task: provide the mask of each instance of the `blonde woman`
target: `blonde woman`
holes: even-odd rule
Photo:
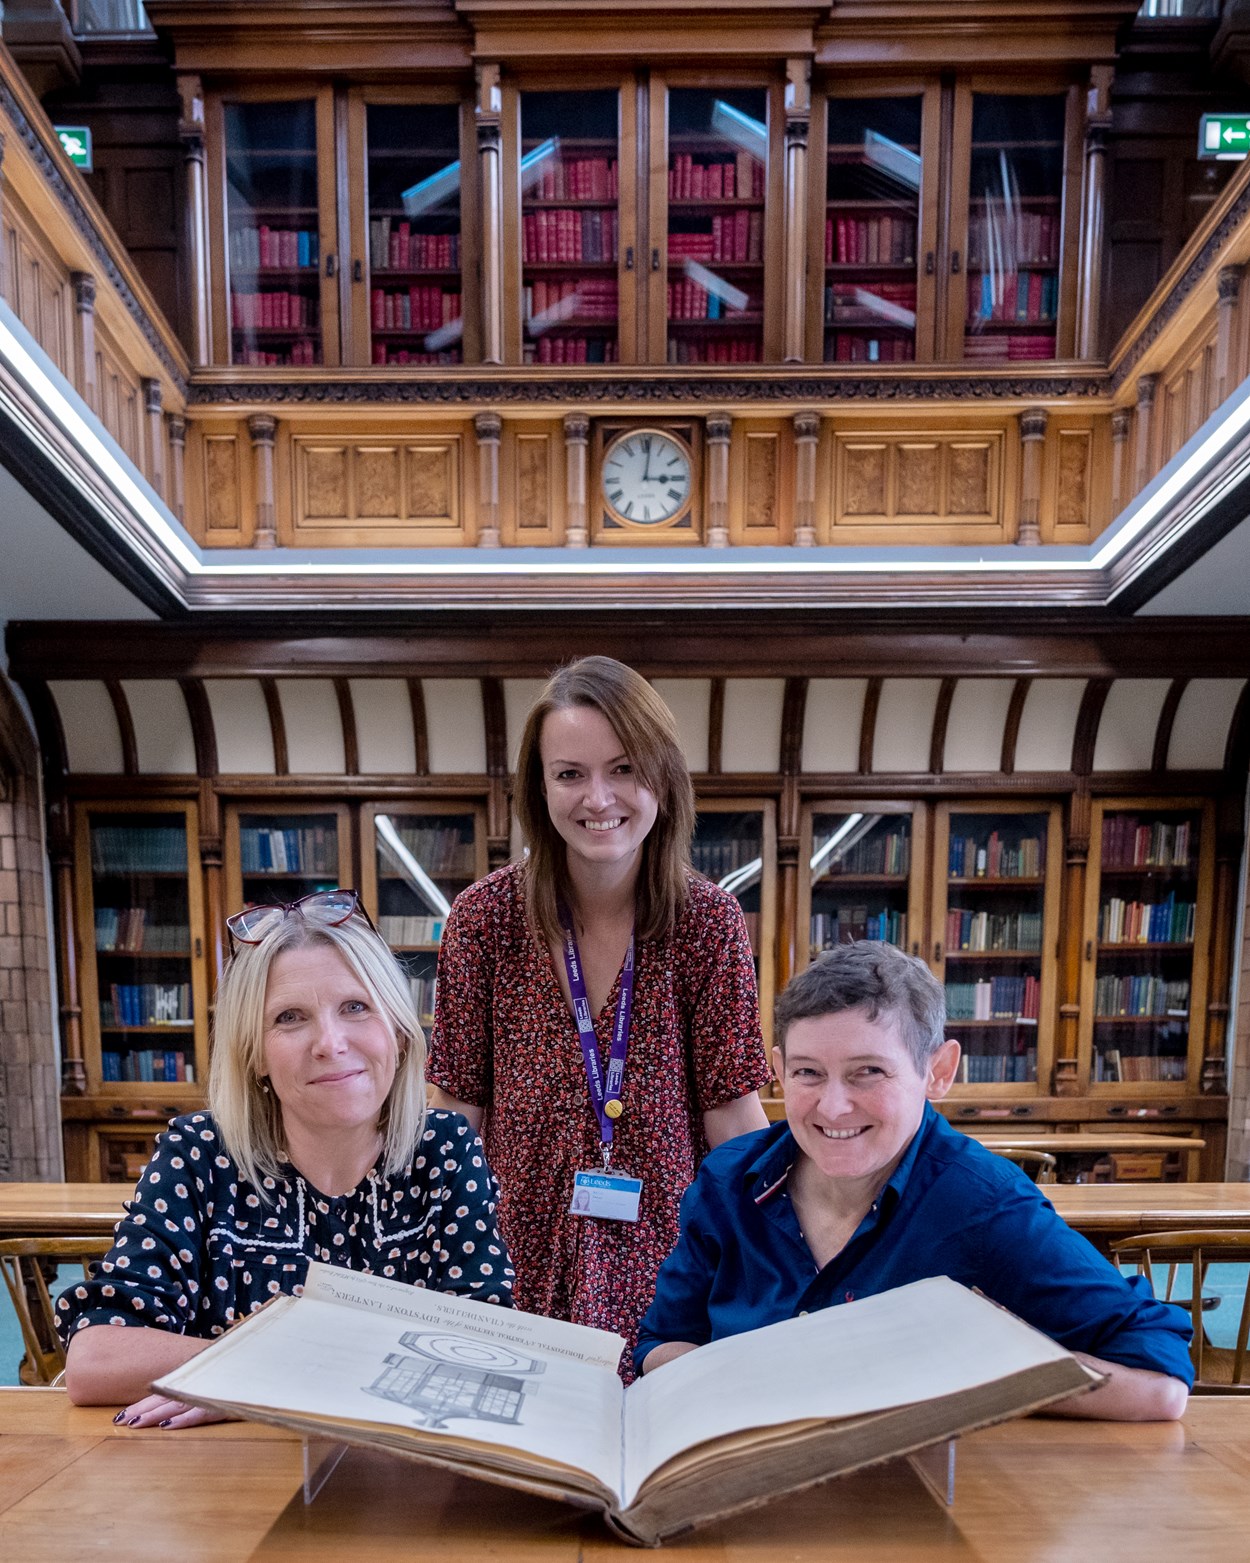
[[[497,1192],[477,1134],[461,1116],[425,1108],[425,1044],[402,969],[363,912],[354,890],[315,893],[289,905],[251,908],[227,920],[238,945],[219,986],[208,1111],[175,1118],[160,1139],[95,1278],[68,1290],[58,1301],[58,1326],[68,1346],[66,1384],[78,1404],[126,1404],[116,1419],[135,1426],[185,1427],[213,1417],[147,1392],[153,1380],[201,1351],[230,1326],[276,1295],[300,1290],[310,1258],[509,1306],[513,1272],[494,1220]]]

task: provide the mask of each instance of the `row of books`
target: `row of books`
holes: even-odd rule
[[[92,831],[92,868],[97,873],[129,873],[187,871],[188,865],[185,831],[181,823],[175,827],[96,826]]]
[[[762,353],[760,340],[754,336],[735,336],[714,341],[669,339],[667,347],[667,362],[671,364],[732,364],[761,362]]]
[[[574,280],[557,281],[538,279],[524,287],[522,298],[525,322],[531,333],[537,335],[555,325],[574,320],[616,320],[618,312],[618,285],[615,278],[601,277],[584,277]]]
[[[1059,262],[1059,216],[1055,213],[1041,213],[1017,210],[1012,221],[1006,225],[1001,217],[977,216],[970,218],[968,229],[968,267],[972,268],[993,264],[997,256],[1001,265],[1004,255],[1009,265],[1032,264],[1057,266]]]
[[[855,843],[843,852],[831,857],[822,871],[822,879],[854,875],[886,875],[907,876],[910,868],[910,835],[900,831],[889,831],[884,834],[869,836]]]
[[[1171,892],[1161,900],[1151,902],[1127,901],[1112,896],[1099,908],[1098,942],[1108,944],[1131,943],[1191,943],[1194,936],[1196,907],[1194,902],[1180,901]]]
[[[434,877],[472,879],[476,873],[476,860],[473,840],[464,836],[460,825],[427,825],[395,824],[396,833],[403,844],[428,874]]]
[[[190,948],[190,928],[184,924],[161,924],[148,921],[146,908],[118,908],[100,907],[95,910],[95,949],[102,953],[186,953]]]
[[[1041,912],[995,913],[952,908],[947,911],[945,940],[948,951],[967,951],[971,952],[1004,951],[1039,952],[1041,947],[1042,917]]]
[[[413,285],[404,290],[397,291],[374,288],[371,293],[371,323],[373,331],[394,330],[412,330],[431,331],[461,317],[461,293],[427,285]]]
[[[761,210],[742,208],[733,213],[712,216],[710,232],[669,232],[667,250],[670,266],[687,258],[702,262],[759,263],[762,259],[763,241],[763,214]]]
[[[759,837],[738,837],[734,838],[711,838],[693,841],[691,848],[692,865],[697,871],[711,879],[719,881],[736,870],[760,859],[761,845]]]
[[[1095,1053],[1093,1077],[1095,1081],[1126,1082],[1183,1082],[1187,1075],[1187,1060],[1185,1056],[1165,1056],[1129,1053],[1121,1049],[1107,1049]]]
[[[240,831],[240,855],[243,874],[254,874],[268,871],[305,874],[312,876],[336,875],[338,871],[338,831],[323,824],[296,828],[250,827]]]
[[[879,941],[903,947],[907,938],[907,913],[890,908],[870,911],[866,906],[844,906],[825,912],[813,912],[810,921],[810,941],[812,954],[850,942],[865,940]]]
[[[535,343],[523,344],[522,359],[524,363],[556,364],[615,363],[619,361],[619,345],[614,339],[601,337],[571,336],[545,336]]]
[[[759,311],[761,307],[758,297],[748,297],[744,307],[731,308],[720,295],[709,291],[692,280],[683,279],[669,282],[667,288],[667,319],[672,320],[716,320]]]
[[[1027,1048],[1020,1052],[1009,1054],[962,1054],[958,1071],[958,1080],[962,1083],[1029,1083],[1037,1077],[1037,1054],[1035,1048]]]
[[[913,218],[901,215],[892,215],[861,219],[842,216],[826,218],[825,231],[825,264],[888,265],[915,264],[917,224]]]
[[[945,988],[947,1017],[949,1021],[1002,1019],[1010,1021],[1036,1022],[1039,1016],[1040,984],[1036,975],[1021,976],[997,976],[972,982],[947,983]]]
[[[617,259],[618,221],[616,210],[606,208],[593,210],[552,209],[525,213],[522,218],[522,257],[524,263],[584,262],[609,262]]]
[[[192,1005],[190,985],[186,983],[174,984],[149,983],[139,984],[115,984],[110,985],[110,999],[101,1001],[101,1025],[105,1028],[162,1025],[190,1025]]]
[[[1095,989],[1095,1016],[1101,1018],[1165,1016],[1187,1020],[1190,1000],[1190,984],[1188,980],[1169,980],[1154,975],[1104,976],[1097,978]]]
[[[313,366],[321,362],[319,345],[311,339],[303,338],[293,342],[284,350],[266,350],[250,347],[235,350],[231,358],[234,363],[254,367]]]
[[[1058,277],[1056,273],[1028,272],[992,273],[988,271],[969,275],[969,320],[1012,321],[1025,324],[1053,321],[1057,315],[1058,297]]]
[[[668,194],[671,201],[734,199],[762,199],[764,195],[764,166],[747,152],[739,152],[734,161],[700,162],[688,153],[678,153],[671,158],[668,176]]]
[[[265,290],[258,292],[231,292],[232,327],[239,330],[260,329],[304,330],[318,326],[318,302],[315,298],[286,290]]]
[[[106,1082],[137,1082],[148,1083],[195,1082],[195,1065],[182,1051],[170,1050],[138,1049],[124,1052],[104,1051],[101,1056],[102,1079]]]
[[[997,335],[966,335],[964,341],[964,357],[966,361],[1009,362],[1044,361],[1055,357],[1056,346],[1054,334],[1027,334],[1013,333]]]
[[[617,159],[600,158],[550,159],[543,162],[541,175],[529,193],[534,198],[544,200],[610,200],[618,196],[618,168]]]
[[[410,974],[408,978],[412,1002],[421,1026],[428,1031],[433,1023],[436,999],[437,979],[434,975],[420,976]]]
[[[1147,867],[1190,867],[1192,843],[1191,821],[1187,820],[1172,822],[1159,820],[1143,822],[1136,815],[1108,815],[1103,820],[1101,846],[1101,861],[1103,869]]]
[[[885,328],[893,326],[906,330],[914,329],[917,296],[915,284],[879,282],[867,287],[855,282],[829,284],[824,293],[824,315],[827,324],[860,324]]]
[[[440,943],[445,926],[445,917],[396,915],[388,914],[379,916],[377,921],[378,931],[389,944],[400,947],[408,947]]]
[[[849,362],[909,362],[915,359],[914,337],[902,334],[879,337],[866,337],[839,330],[832,345],[834,351],[827,355],[829,361],[844,363]]]
[[[232,269],[256,270],[269,269],[317,269],[319,264],[319,236],[316,230],[275,229],[266,225],[233,227],[229,235],[230,260]]]
[[[420,365],[457,364],[463,361],[461,353],[458,349],[435,352],[411,350],[407,348],[397,348],[383,340],[375,340],[372,347],[372,364],[377,365]]]
[[[1014,844],[1007,843],[996,830],[985,839],[952,836],[949,843],[948,872],[950,878],[1039,878],[1043,871],[1043,841],[1035,837],[1027,837]]]
[[[460,263],[460,235],[455,233],[414,233],[408,220],[395,222],[390,217],[370,218],[370,267],[373,272],[388,270],[456,270]]]

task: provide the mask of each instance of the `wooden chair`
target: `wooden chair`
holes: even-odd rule
[[[988,1140],[981,1142],[996,1154],[1012,1161],[1021,1166],[1036,1185],[1051,1184],[1057,1182],[1055,1156],[1048,1152],[1014,1146],[1008,1143],[1000,1144]]]
[[[23,1385],[50,1385],[64,1368],[65,1355],[56,1332],[54,1308],[45,1273],[45,1264],[82,1264],[102,1257],[112,1244],[109,1236],[78,1238],[20,1238],[0,1240],[0,1267],[20,1328],[26,1354],[18,1374]]]
[[[1167,1264],[1168,1276],[1164,1299],[1189,1309],[1193,1325],[1193,1338],[1190,1349],[1196,1377],[1195,1392],[1243,1390],[1250,1394],[1250,1377],[1247,1373],[1247,1346],[1250,1335],[1250,1231],[1195,1229],[1143,1234],[1113,1242],[1110,1247],[1113,1260],[1135,1263],[1137,1272],[1152,1279],[1151,1268],[1153,1264]],[[1203,1315],[1221,1301],[1203,1295],[1208,1272],[1212,1264],[1232,1264],[1244,1267],[1243,1296],[1234,1349],[1213,1346],[1207,1336]],[[1191,1297],[1179,1299],[1173,1296],[1179,1265],[1192,1264]]]

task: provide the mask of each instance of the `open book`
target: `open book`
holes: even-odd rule
[[[700,1523],[1060,1399],[1099,1381],[1067,1352],[999,1307],[946,1278],[932,1279],[710,1344],[659,1369],[625,1390],[615,1370],[622,1344],[616,1335],[416,1288],[313,1262],[303,1296],[279,1298],[156,1384],[171,1397],[344,1442],[384,1448],[476,1477],[601,1510],[618,1535],[652,1545]]]

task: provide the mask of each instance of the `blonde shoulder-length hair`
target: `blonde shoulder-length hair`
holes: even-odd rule
[[[302,916],[290,915],[257,945],[240,945],[227,965],[218,988],[208,1100],[226,1151],[247,1179],[263,1192],[265,1177],[278,1177],[285,1142],[280,1101],[264,1084],[264,1013],[268,977],[275,958],[288,951],[321,945],[340,954],[391,1026],[398,1054],[396,1075],[381,1112],[379,1126],[383,1136],[383,1174],[397,1175],[410,1163],[423,1133],[426,1113],[425,1067],[426,1041],[414,1008],[405,972],[384,941],[357,916],[335,927],[308,923]]]
[[[684,909],[690,865],[690,846],[695,824],[694,793],[672,712],[642,676],[624,664],[606,656],[588,656],[555,671],[528,714],[518,750],[515,808],[529,854],[524,873],[527,917],[550,943],[561,938],[557,905],[568,893],[566,849],[547,812],[540,744],[543,722],[555,710],[582,706],[598,710],[614,729],[638,779],[657,798],[657,820],[645,840],[637,891],[636,935],[641,939],[659,938],[671,931]]]

